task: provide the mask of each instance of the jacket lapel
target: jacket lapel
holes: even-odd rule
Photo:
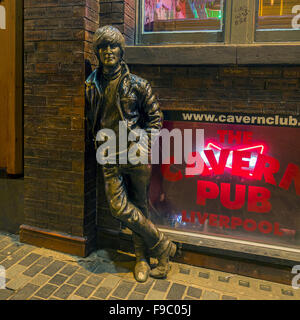
[[[101,105],[103,101],[103,90],[100,83],[101,70],[98,67],[96,72],[94,76],[93,83],[95,84],[96,92],[95,96],[98,96],[98,99],[96,99],[97,103],[96,104],[96,108],[94,116],[93,128],[92,129],[95,137],[96,133],[95,130],[98,119],[101,106]]]

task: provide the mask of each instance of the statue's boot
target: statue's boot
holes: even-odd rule
[[[133,232],[132,238],[133,238],[134,245],[136,258],[136,263],[134,269],[134,276],[136,280],[137,281],[142,283],[147,281],[149,277],[150,269],[150,268],[146,254],[146,247],[143,239],[137,234]]]
[[[166,278],[167,275],[171,268],[170,264],[169,263],[169,257],[174,257],[177,249],[175,244],[169,240],[167,238],[164,234],[161,233],[160,241],[158,242],[156,246],[150,249],[151,251],[158,260],[158,264],[155,268],[150,271],[150,276],[154,278],[161,279]]]
[[[142,238],[149,249],[150,255],[158,259],[158,263],[157,267],[150,271],[150,276],[157,278],[165,278],[170,270],[169,257],[174,257],[176,250],[176,245],[172,242],[148,219],[141,213],[141,211],[136,208],[134,209],[130,217],[127,221],[128,225],[134,233],[136,233]],[[143,263],[138,264],[141,266],[146,265]],[[144,270],[144,268],[141,269]]]

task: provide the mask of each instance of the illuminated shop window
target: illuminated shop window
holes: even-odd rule
[[[300,117],[274,115],[265,117],[252,115],[242,116],[240,114],[230,115],[195,112],[170,111],[165,112],[164,127],[170,131],[175,129],[181,131],[181,139],[174,138],[174,148],[170,148],[169,164],[152,165],[152,177],[149,195],[149,208],[152,221],[160,227],[178,235],[193,236],[189,240],[204,236],[226,239],[233,239],[237,243],[241,241],[278,246],[284,248],[288,247],[296,252],[300,253],[300,180],[300,169],[299,146],[294,143],[300,144],[300,131],[298,127]],[[193,139],[190,149],[194,157],[198,152],[197,165],[189,166],[185,160],[175,164],[175,154],[179,155],[175,147],[181,145],[180,151],[183,160],[186,146],[184,143],[187,130],[191,130]],[[197,130],[201,130],[203,135],[203,143],[197,141]],[[245,125],[233,124],[233,120],[245,119]],[[206,122],[194,121],[200,117]]]
[[[273,30],[300,29],[300,0],[259,0],[257,27],[258,30],[272,29]]]
[[[222,30],[223,14],[223,0],[144,0],[143,7],[143,28],[145,33],[156,32],[173,32],[196,31],[218,31]]]

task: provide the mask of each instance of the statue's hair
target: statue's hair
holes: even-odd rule
[[[120,47],[121,51],[121,58],[123,58],[125,46],[125,40],[123,36],[119,30],[115,27],[108,25],[97,29],[94,35],[93,42],[94,51],[100,63],[99,50],[99,49],[104,43],[116,44]]]

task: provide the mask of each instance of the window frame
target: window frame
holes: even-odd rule
[[[143,16],[144,0],[136,0],[136,29],[135,46],[168,45],[201,45],[224,44],[237,44],[241,45],[246,44],[260,44],[264,42],[269,43],[277,43],[288,42],[295,43],[300,42],[300,30],[276,29],[265,29],[261,30],[257,29],[258,22],[259,0],[241,0],[237,1],[229,0],[223,0],[224,10],[222,25],[222,30],[218,31],[211,31],[207,30],[203,31],[173,32],[149,32],[143,33]],[[247,10],[248,14],[246,23],[239,25],[235,25],[235,12],[242,7]]]

